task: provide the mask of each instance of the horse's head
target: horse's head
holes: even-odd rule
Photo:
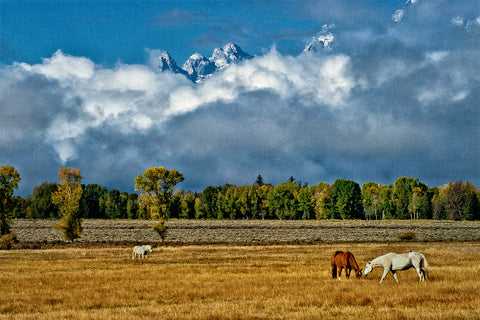
[[[146,245],[145,248],[147,250],[151,253],[153,252],[152,246],[150,245]]]
[[[369,275],[368,274],[372,271],[373,267],[371,261],[367,261],[364,271],[364,275],[365,277]]]
[[[355,273],[357,279],[361,279],[362,277],[362,269],[358,269],[360,270],[356,271],[356,275]]]

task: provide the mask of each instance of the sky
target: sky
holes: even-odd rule
[[[178,185],[179,189],[200,191],[209,185],[252,184],[260,173],[266,183],[279,184],[293,178],[309,185],[341,179],[392,185],[399,176],[415,177],[432,188],[460,180],[480,184],[480,1],[417,0],[235,1],[0,1],[0,165],[14,165],[22,179],[17,194],[26,195],[43,182],[56,182],[59,167],[74,166],[81,170],[86,185],[94,183],[128,192],[134,192],[134,178],[150,167],[163,166],[183,173],[185,181]],[[214,49],[232,41],[255,58],[228,67],[199,83],[194,83],[181,74],[158,70],[154,62],[159,51],[168,51],[180,67],[195,51],[209,58]],[[331,37],[330,45],[313,53],[303,53],[305,46],[321,35]]]

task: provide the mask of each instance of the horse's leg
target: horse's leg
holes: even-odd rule
[[[395,279],[398,284],[399,282],[397,276],[396,271],[393,271],[392,269],[392,273],[394,277],[394,279]]]
[[[349,279],[351,271],[351,268],[350,267],[346,267],[345,270],[346,278]]]
[[[419,276],[419,280],[420,282],[424,281],[425,277],[424,276],[424,271],[420,268],[422,267],[417,267],[415,268]]]
[[[382,283],[382,282],[390,270],[389,269],[389,268],[384,267],[384,271],[382,276],[380,280],[380,283]]]
[[[343,268],[344,267],[339,267],[338,270],[338,279],[341,280],[341,275]]]

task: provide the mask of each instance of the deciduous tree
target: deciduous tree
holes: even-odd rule
[[[81,184],[82,176],[80,170],[74,167],[61,167],[58,174],[59,184],[57,191],[52,194],[52,200],[54,204],[58,206],[62,216],[59,224],[56,225],[56,228],[62,231],[64,238],[68,241],[72,241],[80,237],[82,230],[80,212],[80,201],[83,191]]]
[[[157,231],[161,237],[163,242],[166,235],[166,227],[165,223],[167,218],[167,213],[169,209],[170,202],[172,198],[175,187],[178,183],[184,180],[183,174],[174,169],[168,170],[163,167],[154,167],[146,170],[143,174],[136,177],[135,180],[135,190],[140,191],[143,196],[142,199],[146,200],[146,205],[149,209],[152,218],[159,218],[159,223],[153,226],[153,229]]]
[[[396,206],[396,214],[395,218],[402,219],[406,219],[411,218],[411,212],[408,207],[411,205],[411,201],[413,193],[413,189],[418,186],[418,178],[399,177],[394,184],[394,193],[393,195],[395,200]]]
[[[35,219],[49,219],[47,218],[55,219],[59,218],[60,214],[59,210],[52,201],[52,194],[57,191],[58,185],[57,183],[44,183],[35,187],[32,195],[27,197],[27,217]]]
[[[18,188],[18,185],[21,179],[19,174],[13,166],[8,165],[6,166],[1,166],[0,169],[0,235],[2,236],[10,233],[11,214],[13,210],[12,205],[12,197],[15,189]]]

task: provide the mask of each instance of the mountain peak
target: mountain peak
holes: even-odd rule
[[[163,71],[168,70],[177,73],[181,70],[180,69],[174,60],[167,51],[163,51],[158,58],[158,65],[159,69]]]
[[[305,47],[303,51],[304,52],[316,52],[322,49],[331,49],[331,48],[330,44],[334,41],[335,37],[334,36],[330,31],[330,29],[334,27],[329,25],[324,25],[321,31],[316,34],[312,39]]]
[[[188,76],[192,81],[197,82],[205,78],[215,72],[215,64],[207,58],[199,53],[194,53],[184,64],[182,68],[188,75]]]
[[[249,54],[244,52],[239,46],[233,43],[229,43],[221,48],[215,48],[212,55],[210,59],[215,65],[217,68],[222,69],[234,62],[253,58],[253,56]]]

